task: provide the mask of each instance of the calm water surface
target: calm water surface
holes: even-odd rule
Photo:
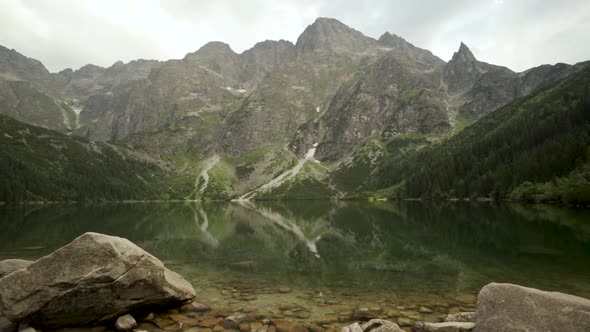
[[[306,320],[320,320],[326,318],[345,320],[355,308],[371,308],[388,317],[406,316],[412,319],[435,320],[449,312],[474,309],[477,291],[489,281],[512,282],[532,287],[565,292],[590,298],[590,210],[538,205],[499,205],[456,203],[429,205],[420,203],[297,201],[293,202],[145,203],[92,206],[43,206],[19,208],[0,206],[0,258],[38,258],[66,244],[84,232],[92,231],[125,237],[156,256],[193,283],[199,294],[199,302],[236,311],[254,307],[275,317],[294,315]]]

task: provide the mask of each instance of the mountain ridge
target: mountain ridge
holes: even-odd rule
[[[15,69],[0,57],[0,112],[31,124],[98,141],[124,142],[153,157],[172,166],[176,181],[185,183],[186,189],[194,186],[208,161],[218,155],[218,162],[210,168],[209,183],[213,189],[196,190],[206,198],[233,198],[255,190],[262,198],[273,194],[257,190],[297,164],[303,163],[294,176],[280,186],[272,187],[275,192],[280,187],[284,198],[291,189],[301,194],[305,182],[327,195],[340,196],[359,189],[393,147],[402,144],[406,150],[434,144],[458,133],[465,127],[501,107],[579,71],[582,67],[563,64],[539,66],[517,74],[508,68],[479,61],[462,41],[449,63],[396,35],[386,32],[378,39],[368,37],[334,19],[319,18],[303,31],[295,44],[285,40],[260,42],[239,54],[224,42],[210,42],[183,58],[164,61],[136,60],[127,63],[117,62],[107,68],[91,65],[55,73],[44,73],[37,64],[24,56],[10,55],[21,62]],[[313,150],[313,159],[305,158]]]

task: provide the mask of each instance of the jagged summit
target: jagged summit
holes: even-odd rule
[[[119,68],[125,65],[123,61],[119,60],[120,61],[117,61],[111,65],[112,66],[108,68],[110,69],[114,69]]]
[[[446,65],[443,79],[447,84],[449,93],[454,93],[463,92],[473,87],[474,83],[484,74],[490,71],[495,71],[499,76],[513,74],[512,71],[505,67],[497,66],[486,63],[487,62],[478,61],[469,48],[465,43],[461,42],[458,51],[454,53],[452,58]]]
[[[359,52],[375,44],[375,40],[362,34],[362,33],[349,27],[336,19],[320,17],[316,19],[313,23],[306,28],[297,40],[296,45],[297,53],[300,54],[310,51],[328,51],[339,52],[348,51]]]
[[[31,79],[37,79],[49,75],[49,72],[40,61],[25,56],[13,49],[10,49],[0,45],[0,72],[8,74],[14,78],[19,78],[28,80]]]
[[[324,17],[319,17],[311,24],[314,25],[331,26],[340,27],[348,29],[352,29],[345,24],[338,20],[334,18]]]
[[[476,57],[474,56],[472,52],[469,48],[465,43],[461,42],[458,51],[454,53],[453,58],[454,59],[458,58],[459,57],[463,60],[477,61]]]
[[[426,70],[432,69],[434,67],[444,65],[444,61],[434,55],[429,51],[415,46],[401,37],[397,35],[386,32],[377,40],[380,46],[390,50],[399,56],[408,57],[420,64]]]
[[[219,41],[213,41],[207,43],[201,47],[197,51],[190,53],[188,53],[185,58],[195,56],[203,56],[219,54],[238,54],[232,50],[229,44]]]
[[[378,39],[378,42],[389,46],[394,46],[402,44],[408,43],[405,39],[395,34],[393,34],[387,31]]]

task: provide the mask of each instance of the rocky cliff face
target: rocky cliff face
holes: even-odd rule
[[[413,133],[426,134],[439,134],[448,130],[451,126],[449,119],[450,115],[443,101],[445,96],[438,90],[444,62],[426,51],[418,48],[398,37],[384,35],[379,41],[389,47],[383,49],[381,55],[367,61],[348,81],[344,82],[331,100],[327,110],[317,121],[300,129],[297,134],[296,142],[305,142],[303,146],[309,146],[309,136],[321,143],[318,153],[319,160],[338,160],[353,151],[364,140],[370,137],[377,137],[385,142],[397,135]],[[302,144],[294,144],[297,148]]]
[[[40,61],[27,57],[19,53],[15,50],[0,46],[0,76],[10,80],[22,80],[33,81],[46,80],[50,75],[49,71],[46,69]]]
[[[329,18],[318,18],[314,23],[308,26],[298,38],[295,46],[298,55],[304,54],[308,52],[322,52],[345,53],[362,53],[375,46],[375,40],[369,37],[365,36],[360,32],[349,27],[335,19]]]
[[[460,107],[460,113],[470,120],[476,120],[481,117],[517,98],[523,97],[540,88],[564,78],[575,72],[575,67],[564,64],[557,64],[553,66],[549,65],[544,65],[530,69],[522,73],[516,74],[504,71],[491,71],[481,75],[466,94],[465,99],[468,101]]]
[[[454,53],[452,58],[445,68],[443,79],[447,84],[447,92],[451,95],[465,92],[472,88],[475,82],[484,74],[491,71],[495,71],[501,74],[508,75],[513,73],[507,68],[488,64],[477,60],[469,48],[462,41],[458,51]]]

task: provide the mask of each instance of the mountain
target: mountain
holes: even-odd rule
[[[11,79],[33,81],[41,81],[46,80],[50,76],[49,72],[40,61],[27,57],[19,53],[15,50],[0,46],[0,77],[9,80]]]
[[[409,198],[436,198],[495,197],[588,204],[590,200],[590,62],[575,74],[525,97],[514,101],[482,118],[456,135],[441,143],[411,153],[398,153],[387,159],[377,170],[372,179],[373,189],[391,187],[390,195]]]
[[[73,141],[82,136],[91,141],[120,144],[167,167],[174,197],[198,199],[340,197],[352,195],[366,189],[377,169],[401,151],[408,152],[430,146],[437,146],[501,107],[581,71],[582,65],[543,65],[518,74],[506,68],[479,61],[464,43],[448,62],[394,34],[387,32],[376,40],[332,18],[318,18],[303,31],[294,44],[287,41],[264,41],[241,53],[234,52],[229,45],[218,41],[211,42],[179,59],[165,61],[137,60],[126,63],[118,62],[107,68],[89,64],[77,70],[66,69],[58,73],[49,73],[40,62],[4,48],[0,49],[0,113],[21,121],[70,135]]]

